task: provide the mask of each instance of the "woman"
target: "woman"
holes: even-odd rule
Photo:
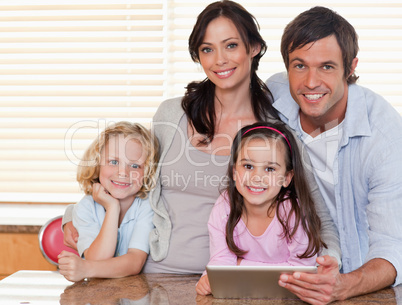
[[[150,203],[155,212],[154,219],[155,228],[150,237],[151,253],[144,268],[144,272],[195,273],[202,273],[209,259],[209,239],[207,225],[210,212],[224,185],[232,140],[242,126],[261,121],[277,120],[278,116],[272,106],[272,99],[269,90],[256,74],[260,59],[264,54],[267,47],[259,32],[258,24],[253,16],[236,2],[223,0],[208,5],[198,17],[189,39],[189,51],[193,60],[200,63],[207,77],[204,81],[190,83],[183,98],[170,99],[161,104],[154,117],[152,128],[160,142],[161,150],[160,163],[157,170],[159,181],[156,187],[150,194]],[[320,195],[312,174],[308,177],[315,202],[319,202],[317,209],[323,224],[323,238],[335,256],[339,249],[337,233]]]

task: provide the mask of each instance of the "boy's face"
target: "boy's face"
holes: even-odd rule
[[[300,118],[303,129],[309,134],[321,127],[321,132],[325,130],[325,126],[330,122],[334,126],[338,125],[343,119],[346,111],[348,92],[348,87],[346,79],[344,77],[344,71],[342,53],[335,36],[331,35],[298,49],[289,54],[289,66],[288,70],[290,91],[292,96],[300,108]],[[357,64],[357,58],[355,58],[352,68],[352,74]]]
[[[130,205],[143,185],[144,167],[146,157],[142,146],[138,140],[120,135],[116,135],[110,137],[107,143],[101,153],[101,162],[99,178],[101,184],[111,195],[113,197],[120,200],[128,200]]]

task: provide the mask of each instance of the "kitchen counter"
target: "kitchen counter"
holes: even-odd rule
[[[51,305],[55,304],[68,305],[80,305],[99,304],[108,305],[171,304],[185,305],[190,304],[206,305],[247,304],[255,305],[264,304],[306,304],[298,299],[281,300],[275,299],[216,299],[212,296],[196,296],[195,285],[200,275],[145,274],[117,279],[91,279],[74,283],[68,281],[56,271],[20,271],[0,281],[0,304],[30,304]],[[389,288],[380,291],[341,302],[337,302],[332,304],[346,304],[350,305],[371,304],[397,304],[402,305],[402,286],[393,289]]]
[[[46,223],[50,219],[57,216],[63,215],[66,207],[66,204],[0,204],[0,233],[38,233],[42,225]]]

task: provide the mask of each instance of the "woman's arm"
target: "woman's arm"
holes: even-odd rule
[[[69,204],[71,205],[68,205],[63,216],[62,223],[62,228],[64,236],[64,244],[69,247],[75,250],[77,250],[78,235],[78,231],[76,229],[73,225],[72,220],[73,210],[75,205],[73,204]]]
[[[129,249],[127,253],[121,256],[102,260],[85,260],[70,252],[64,251],[59,255],[59,271],[68,280],[76,282],[86,278],[116,278],[139,274],[142,269],[147,257],[147,253],[137,249]]]

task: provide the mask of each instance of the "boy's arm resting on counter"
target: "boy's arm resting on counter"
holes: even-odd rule
[[[117,278],[139,274],[144,266],[148,254],[142,250],[136,249],[129,249],[127,254],[120,256],[98,261],[92,260],[85,260],[74,254],[66,251],[63,251],[59,256],[59,272],[68,280],[76,282],[86,278]]]

